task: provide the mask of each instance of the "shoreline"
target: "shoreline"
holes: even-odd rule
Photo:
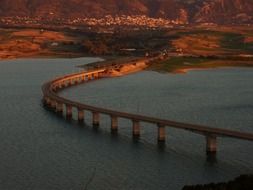
[[[3,61],[8,60],[23,59],[28,58],[29,60],[29,58],[33,59],[34,57],[34,59],[39,58],[53,58],[51,59],[56,58],[56,59],[59,58],[76,58],[85,57],[84,55],[80,54],[68,53],[67,55],[63,53],[57,53],[59,54],[51,53],[42,53],[38,54],[34,53],[36,54],[30,53],[32,54],[27,54],[22,56],[12,55],[10,55],[6,57],[1,57],[0,55],[0,62]]]
[[[146,60],[144,59],[140,59],[142,60],[139,60],[135,63],[131,63],[123,65],[122,66],[121,68],[117,70],[118,69],[113,69],[110,74],[111,77],[117,77],[126,75],[141,71],[148,67],[148,64],[146,64]]]
[[[194,66],[186,68],[184,68],[184,65],[178,65],[178,68],[174,68],[173,70],[161,70],[154,68],[150,65],[146,63],[146,59],[145,58],[135,57],[123,57],[114,59],[110,57],[101,56],[99,57],[103,60],[102,61],[90,63],[88,66],[92,67],[96,67],[100,64],[104,66],[109,63],[107,62],[113,61],[115,67],[118,66],[118,68],[111,68],[110,71],[110,77],[118,77],[138,72],[148,69],[153,71],[165,73],[180,74],[186,74],[191,71],[198,71],[211,69],[222,68],[247,67],[251,67],[251,65],[237,64],[226,65],[222,64],[212,65],[206,65],[205,67],[201,66]],[[78,54],[70,53],[67,55],[63,53],[56,54],[54,53],[48,53],[48,52],[44,54],[29,54],[26,56],[13,56],[6,58],[4,58],[0,57],[0,61],[20,59],[26,58],[28,59],[45,58],[56,59],[61,58],[70,59],[75,58],[90,57],[94,57],[82,54]],[[85,65],[79,65],[81,66],[76,66],[85,69]],[[102,64],[105,63],[105,65]]]
[[[187,74],[188,72],[195,71],[209,70],[211,69],[226,68],[231,68],[240,67],[240,66],[218,66],[216,67],[199,68],[195,67],[191,68],[187,68],[177,69],[176,70],[171,72],[171,73],[180,74]],[[241,68],[242,67],[243,67],[242,65]]]
[[[212,69],[227,68],[239,68],[237,67],[246,68],[250,66],[240,65],[226,65],[228,66],[221,65],[219,66],[218,64],[217,66],[203,67],[198,67],[200,68],[196,67],[188,68],[175,69],[175,70],[170,72],[170,73],[181,74],[187,74],[188,72],[195,71],[208,70]]]

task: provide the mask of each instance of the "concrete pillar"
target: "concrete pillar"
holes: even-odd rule
[[[105,76],[106,74],[106,72],[104,71],[99,73],[99,78],[101,78]]]
[[[56,92],[57,88],[55,85],[52,85],[51,90],[55,92]]]
[[[166,139],[166,133],[165,126],[163,125],[158,124],[158,143],[164,143]]]
[[[93,126],[95,126],[95,127],[99,126],[99,113],[97,112],[92,112],[93,118]]]
[[[56,84],[55,86],[55,90],[58,91],[59,89],[59,84]]]
[[[54,110],[56,110],[56,101],[54,100],[52,100],[50,101],[51,105],[50,107]]]
[[[75,84],[75,80],[76,79],[72,78],[69,80],[71,81],[71,85],[74,85]]]
[[[46,106],[49,107],[51,106],[51,102],[50,98],[46,97],[45,96],[44,101]]]
[[[82,82],[85,82],[85,75],[83,75],[82,78]]]
[[[88,76],[88,80],[92,80],[92,75],[90,73]]]
[[[63,113],[63,103],[59,102],[57,102],[56,108],[56,112],[59,113]]]
[[[117,133],[118,129],[118,118],[115,116],[111,116],[111,133]]]
[[[67,87],[68,87],[68,81],[66,79],[64,82],[64,86]]]
[[[133,126],[132,130],[133,132],[133,137],[135,138],[139,138],[140,136],[140,122],[136,120],[132,120]]]
[[[69,78],[67,82],[68,86],[71,86],[72,84],[72,80],[70,79]]]
[[[98,79],[99,78],[99,74],[98,73],[94,73],[94,79]]]
[[[78,85],[77,84],[79,83],[79,79],[78,78],[74,78],[74,84]]]
[[[216,153],[217,149],[217,137],[215,135],[209,134],[211,135],[207,135],[206,138],[206,152],[209,153]]]
[[[78,120],[80,123],[84,121],[84,110],[80,109],[78,109]]]
[[[66,118],[68,119],[72,119],[72,106],[70,105],[66,105]]]

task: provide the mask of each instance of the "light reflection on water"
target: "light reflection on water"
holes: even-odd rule
[[[185,184],[192,184],[226,180],[234,177],[243,173],[253,172],[252,154],[252,142],[230,139],[220,139],[219,144],[219,150],[216,162],[208,162],[204,153],[205,146],[203,137],[189,132],[172,129],[167,130],[168,134],[167,147],[165,151],[161,151],[156,147],[155,130],[153,126],[143,124],[141,143],[134,143],[131,139],[131,124],[125,120],[120,120],[120,135],[114,137],[109,134],[109,121],[108,117],[103,117],[101,126],[98,131],[94,131],[89,125],[90,114],[87,114],[87,126],[80,128],[76,122],[67,122],[44,109],[40,104],[42,83],[56,76],[76,71],[75,65],[91,61],[96,59],[82,58],[84,59],[35,59],[6,61],[0,62],[0,100],[1,104],[0,111],[1,116],[0,123],[0,189],[62,189],[83,189],[95,170],[95,176],[88,189],[180,189]],[[101,80],[72,88],[63,91],[63,95],[79,101],[96,105],[165,118],[193,123],[197,123],[252,132],[252,87],[253,73],[252,69],[243,69],[239,68],[194,72],[184,75],[168,75],[151,72],[143,72],[119,78]]]

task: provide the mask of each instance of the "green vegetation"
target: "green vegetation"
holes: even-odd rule
[[[177,30],[179,31],[170,36],[175,43],[174,44],[177,48],[181,48],[184,52],[193,53],[194,55],[213,54],[218,54],[225,55],[237,53],[243,53],[248,54],[253,53],[253,38],[252,31],[248,28],[194,28],[188,29],[183,30]]]
[[[245,36],[241,34],[233,33],[225,33],[223,34],[223,38],[221,42],[221,43],[224,48],[235,50],[250,52],[251,51],[252,53],[253,49],[253,43],[248,43],[244,42],[245,38]]]
[[[235,58],[225,58],[205,57],[173,57],[161,62],[152,63],[148,69],[153,70],[161,72],[181,72],[185,69],[203,69],[221,67],[229,67],[233,66],[244,67],[253,67],[253,61],[243,60],[243,57],[242,60]]]
[[[169,58],[168,60],[157,63],[151,64],[151,66],[149,68],[159,71],[163,71],[172,72],[178,69],[183,68],[191,67],[193,66],[200,65],[208,61],[208,59],[204,58],[184,57],[172,57],[174,58]]]

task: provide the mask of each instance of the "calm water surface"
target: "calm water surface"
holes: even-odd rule
[[[0,115],[0,190],[25,190],[29,189],[42,190],[64,190],[71,189],[75,190],[90,189],[106,190],[117,189],[131,189],[135,190],[150,189],[164,189],[179,190],[186,184],[216,182],[230,179],[243,173],[253,173],[253,144],[250,142],[226,138],[219,140],[219,149],[216,159],[211,159],[205,156],[205,142],[202,136],[188,132],[174,129],[167,129],[168,137],[165,151],[156,147],[155,128],[151,125],[143,124],[142,136],[139,143],[133,142],[131,138],[131,123],[125,120],[120,120],[119,136],[115,137],[111,136],[109,130],[109,119],[102,116],[102,123],[99,131],[94,131],[90,125],[90,114],[87,113],[86,126],[80,127],[75,121],[67,122],[44,109],[41,104],[41,83],[63,74],[79,70],[74,66],[98,60],[90,58],[77,59],[25,59],[0,62]],[[244,131],[253,132],[253,69],[231,68],[202,71],[194,71],[184,75],[162,74],[146,71],[119,78],[104,79],[67,89],[60,95],[82,102],[120,110],[144,114],[174,120]]]

